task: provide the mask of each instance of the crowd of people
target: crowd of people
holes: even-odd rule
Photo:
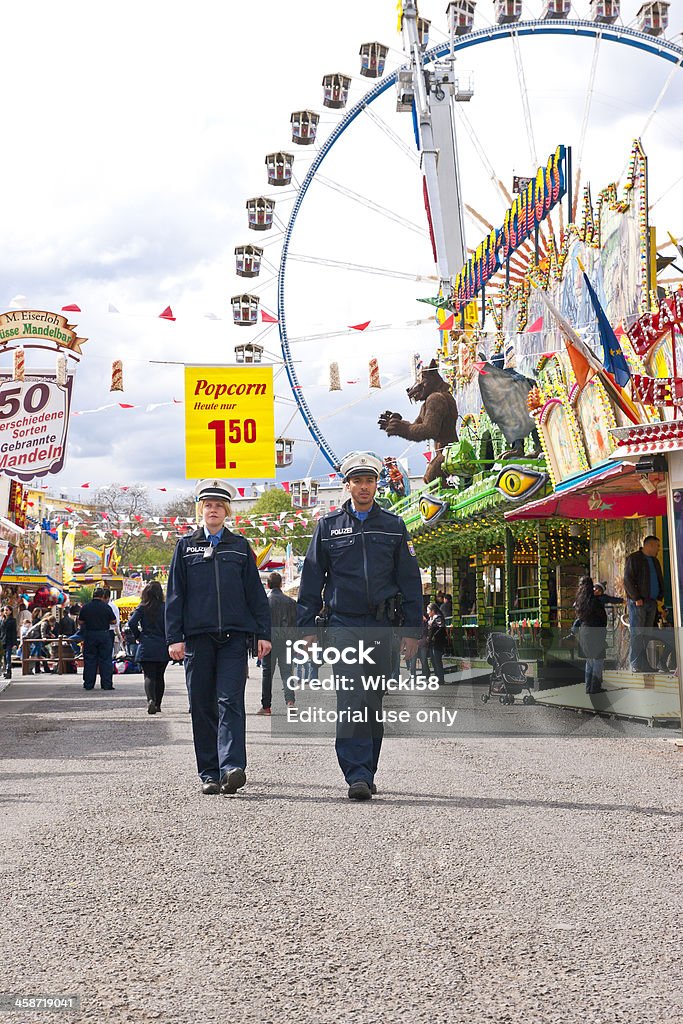
[[[101,585],[86,604],[53,608],[3,607],[0,616],[0,639],[5,679],[11,678],[13,659],[18,655],[28,673],[73,672],[82,656],[84,689],[114,690],[113,675],[122,672],[142,672],[148,715],[160,713],[165,692],[165,672],[170,660],[184,663],[197,767],[204,794],[235,793],[246,784],[245,690],[250,652],[262,667],[261,715],[271,715],[274,676],[279,669],[287,711],[295,710],[297,688],[287,685],[293,670],[285,658],[284,631],[297,628],[307,646],[307,660],[293,671],[299,682],[310,680],[313,669],[310,653],[322,626],[328,643],[338,646],[358,642],[367,629],[374,642],[377,670],[393,677],[398,666],[396,642],[383,643],[398,628],[405,665],[411,675],[435,676],[439,684],[445,683],[444,654],[448,651],[453,609],[452,595],[440,590],[433,601],[424,598],[418,564],[403,521],[374,502],[381,462],[374,454],[351,452],[340,466],[350,496],[343,506],[319,520],[304,561],[297,603],[282,592],[282,576],[271,572],[266,595],[249,543],[226,525],[235,488],[224,480],[202,481],[197,491],[200,526],[177,543],[170,568],[166,597],[158,581],[146,584],[138,606],[124,627],[110,591]],[[375,779],[383,737],[382,690],[369,692],[358,672],[345,667],[351,685],[337,691],[337,710],[364,717],[365,726],[337,727],[335,748],[351,799],[368,800],[376,793]],[[630,635],[630,662],[633,672],[651,671],[647,648],[665,589],[656,536],[646,537],[641,548],[626,559],[624,578]],[[607,651],[607,606],[624,602],[606,592],[606,585],[584,575],[578,585],[573,629],[585,661],[585,688],[588,694],[603,693],[603,672]],[[658,650],[662,668],[671,669],[675,654],[672,630],[664,628]],[[275,647],[271,641],[271,626],[276,630]]]
[[[660,541],[655,535],[645,537],[641,547],[627,557],[624,569],[624,585],[628,615],[629,637],[629,664],[633,673],[649,673],[655,670],[669,672],[675,669],[675,641],[666,608],[660,610],[659,603],[664,596],[664,582],[662,569],[658,559]],[[625,599],[607,594],[605,582],[594,582],[590,576],[584,576],[579,580],[574,608],[577,614],[572,630],[578,638],[585,661],[585,688],[587,694],[602,693],[604,664],[607,653],[607,605],[622,605]],[[653,653],[648,655],[648,646],[653,643]],[[649,658],[654,657],[654,665]]]

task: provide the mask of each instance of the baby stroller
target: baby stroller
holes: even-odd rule
[[[522,702],[527,705],[535,703],[526,676],[528,665],[518,659],[516,643],[512,637],[502,633],[490,633],[486,643],[486,659],[492,667],[488,692],[481,696],[482,703],[487,703],[492,695],[499,695],[500,704],[515,704],[515,696],[526,690]]]

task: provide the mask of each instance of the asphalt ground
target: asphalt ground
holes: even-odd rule
[[[182,668],[171,667],[162,715],[147,716],[140,676],[115,677],[115,693],[84,692],[75,676],[17,680],[0,696],[0,993],[80,997],[80,1012],[60,1012],[59,1020],[207,1024],[368,1024],[383,1021],[519,1024],[658,1024],[679,1019],[683,975],[680,937],[682,756],[669,733],[554,709],[480,706],[489,721],[514,713],[553,723],[548,735],[424,735],[386,740],[377,781],[381,795],[364,805],[349,801],[328,736],[278,736],[271,720],[254,716],[260,700],[253,662],[248,692],[248,784],[236,797],[202,797],[196,777]],[[57,1013],[14,1008],[1,1014],[10,1024],[57,1019]],[[479,695],[469,685],[446,692],[441,703],[473,709]]]

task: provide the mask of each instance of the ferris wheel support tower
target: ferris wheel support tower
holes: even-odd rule
[[[455,75],[454,26],[451,20],[451,50],[445,59],[434,64],[430,71],[425,66],[423,48],[420,41],[416,0],[403,0],[402,26],[405,50],[409,58],[412,75],[414,104],[430,224],[439,278],[445,297],[451,294],[453,280],[465,264],[467,256],[456,133],[455,102],[468,101],[472,95],[471,87],[461,88]]]

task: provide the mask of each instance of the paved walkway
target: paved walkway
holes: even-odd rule
[[[374,1024],[378,1022],[536,1024],[657,1024],[678,1018],[683,981],[680,951],[681,864],[680,853],[682,755],[674,750],[672,734],[547,708],[478,706],[479,719],[529,712],[564,735],[526,737],[478,736],[395,739],[385,743],[377,800],[359,805],[347,801],[330,740],[308,736],[290,740],[271,735],[271,721],[249,715],[249,785],[236,797],[202,798],[195,775],[182,671],[174,666],[162,716],[146,716],[139,677],[115,678],[116,693],[84,693],[75,678],[17,681],[0,696],[0,889],[0,992],[79,994],[82,1010],[58,1019],[88,1022],[172,1022],[176,1024]],[[15,1012],[0,1016],[11,1024],[56,1019],[51,1013]],[[451,692],[442,701],[475,709],[476,699]],[[253,669],[248,709],[258,708],[258,689]]]

